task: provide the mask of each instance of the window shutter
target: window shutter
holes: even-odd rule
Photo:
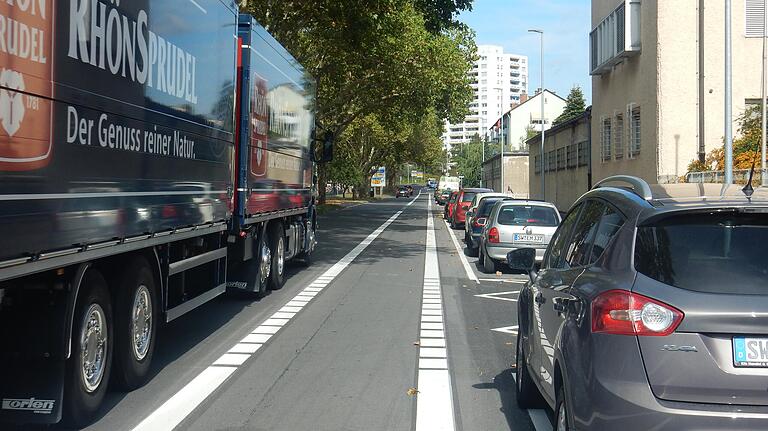
[[[763,29],[764,23],[764,0],[745,0],[745,37],[763,37],[764,35]]]

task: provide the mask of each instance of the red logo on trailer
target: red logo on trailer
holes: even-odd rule
[[[267,172],[267,161],[268,155],[267,146],[269,131],[269,119],[268,96],[267,82],[254,72],[252,80],[251,113],[251,171],[252,175],[259,177],[265,176]]]
[[[49,163],[52,150],[51,132],[52,128],[52,80],[53,52],[52,48],[53,12],[52,0],[1,1],[0,4],[0,53],[0,171],[24,171],[42,168]]]

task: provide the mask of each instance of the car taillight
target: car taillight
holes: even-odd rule
[[[495,226],[488,231],[488,241],[491,243],[499,243],[499,231]]]
[[[487,223],[487,218],[479,218],[473,220],[473,226],[477,227],[481,227],[486,225],[485,224]]]
[[[606,333],[620,335],[655,336],[666,336],[674,332],[684,318],[684,314],[675,308],[642,295],[623,290],[611,290],[601,294],[592,301],[592,333]]]

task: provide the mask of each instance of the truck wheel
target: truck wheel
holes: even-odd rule
[[[258,265],[254,282],[256,287],[256,288],[253,292],[257,298],[263,298],[268,292],[268,285],[271,272],[273,256],[272,255],[272,250],[270,249],[268,236],[266,232],[255,239],[258,252],[256,262],[254,263]]]
[[[132,390],[142,386],[146,381],[149,371],[155,345],[156,328],[158,323],[157,313],[159,309],[154,277],[151,268],[144,257],[135,257],[121,274],[119,289],[115,303],[115,372],[113,376],[115,382],[121,389]]]
[[[74,314],[71,353],[66,365],[65,384],[63,404],[64,423],[78,428],[88,425],[98,411],[106,392],[110,375],[113,350],[113,321],[110,297],[106,281],[97,269],[88,269],[83,279]]]
[[[278,290],[282,288],[284,284],[285,258],[285,237],[283,229],[281,225],[277,224],[270,231],[269,239],[270,241],[270,248],[272,252],[271,273],[269,277],[269,286],[270,290]]]
[[[301,263],[305,267],[309,267],[312,263],[312,256],[314,251],[315,243],[315,229],[311,227],[308,231],[308,234],[310,237],[309,243],[311,248],[301,253],[298,257]]]

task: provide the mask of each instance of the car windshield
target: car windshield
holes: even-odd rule
[[[505,205],[500,208],[496,220],[499,225],[522,226],[533,226],[556,227],[559,222],[556,211],[552,207],[529,205]]]
[[[691,214],[672,217],[653,225],[638,228],[635,252],[635,267],[639,272],[663,283],[689,290],[712,293],[768,294],[765,281],[768,276],[768,261],[764,254],[768,240],[768,214],[731,214]]]

